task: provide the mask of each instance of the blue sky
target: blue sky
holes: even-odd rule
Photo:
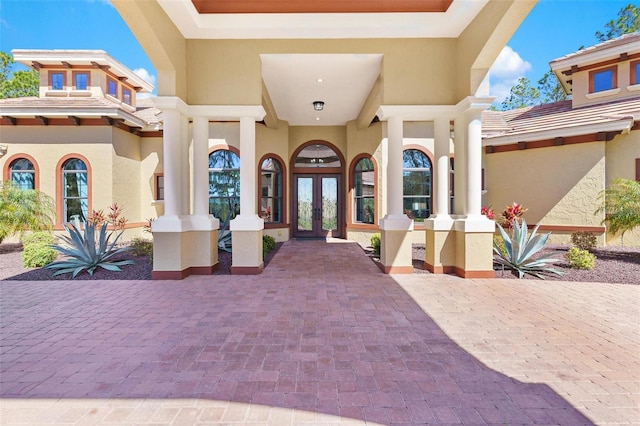
[[[9,52],[13,49],[101,49],[155,85],[156,70],[130,31],[108,0],[0,0],[0,51]],[[582,46],[589,46],[597,43],[595,32],[604,30],[605,23],[616,18],[619,10],[629,3],[639,4],[631,0],[540,0],[505,48],[491,71],[491,93],[500,102],[508,93],[511,86],[521,77],[528,77],[534,85],[547,70],[549,61],[575,51]]]

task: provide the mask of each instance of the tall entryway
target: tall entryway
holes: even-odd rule
[[[343,202],[342,161],[335,149],[324,143],[318,142],[307,145],[299,151],[294,160],[292,181],[293,185],[292,198],[292,226],[293,236],[299,238],[342,237],[344,226]]]

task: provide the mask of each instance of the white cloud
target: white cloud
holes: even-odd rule
[[[492,66],[489,71],[490,79],[490,95],[497,97],[493,104],[500,104],[510,93],[511,88],[517,83],[519,79],[525,75],[532,67],[530,63],[526,61],[516,52],[510,46],[505,46]]]
[[[505,46],[492,66],[490,70],[491,75],[497,78],[502,79],[514,78],[518,76],[522,76],[526,72],[530,71],[532,67],[530,63],[522,59],[518,53],[514,51],[511,47]]]
[[[133,70],[134,73],[155,87],[157,79],[155,75],[151,75],[146,69],[142,68],[138,68]]]

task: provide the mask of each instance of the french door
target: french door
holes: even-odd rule
[[[341,200],[340,187],[341,189],[340,174],[295,174],[294,178],[293,205],[293,236],[298,237],[341,237],[342,229]]]

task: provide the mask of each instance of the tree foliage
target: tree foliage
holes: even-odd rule
[[[596,212],[596,214],[604,212],[606,218],[601,222],[607,224],[609,232],[614,233],[622,232],[621,236],[622,244],[624,244],[624,234],[628,231],[640,226],[640,182],[628,179],[619,178],[614,180],[613,184],[608,188],[601,192],[599,197],[602,203],[601,207]]]
[[[605,25],[605,32],[597,31],[595,35],[597,39],[602,42],[628,34],[640,31],[640,7],[636,6],[631,3],[619,10],[617,19],[609,21]]]
[[[33,70],[16,71],[12,72],[14,61],[12,56],[5,52],[0,52],[0,99],[20,97],[31,96],[38,96],[39,90],[39,75],[37,71]]]
[[[509,96],[502,102],[502,107],[504,110],[508,110],[532,106],[538,104],[539,104],[540,94],[537,88],[531,86],[530,80],[525,77],[521,77],[516,85],[511,88]]]
[[[0,243],[4,238],[17,233],[22,233],[27,230],[37,230],[50,229],[53,224],[53,220],[55,212],[53,199],[49,196],[37,190],[32,189],[22,190],[10,181],[1,182],[0,191]]]

